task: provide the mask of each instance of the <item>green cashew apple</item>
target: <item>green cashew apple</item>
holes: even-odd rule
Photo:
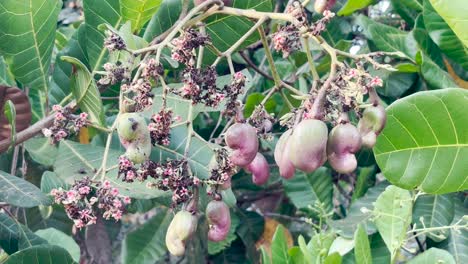
[[[289,140],[288,148],[290,159],[294,167],[305,172],[309,173],[314,171],[325,163],[327,159],[326,148],[328,136],[328,130],[326,124],[319,120],[310,119],[302,121],[294,128]]]
[[[144,138],[139,138],[131,142],[128,146],[125,154],[128,158],[130,160],[135,164],[139,164],[144,162],[144,161],[148,160],[151,154],[151,141],[149,133],[148,135],[143,137]]]
[[[182,256],[185,251],[185,244],[188,239],[196,232],[198,220],[197,217],[188,211],[182,210],[177,213],[172,220],[167,230],[165,241],[168,249],[171,254],[175,256]]]
[[[130,142],[141,136],[145,134],[149,134],[149,132],[146,121],[142,115],[137,113],[124,113],[119,116],[117,122],[117,131],[120,139],[125,141]]]
[[[362,146],[368,148],[372,148],[376,143],[377,137],[381,132],[384,128],[386,123],[386,113],[384,107],[380,105],[376,105],[378,106],[373,106],[369,107],[364,110],[362,118],[358,121],[358,129],[361,135],[362,142]]]
[[[340,173],[350,173],[354,171],[357,166],[357,162],[356,158],[354,154],[360,149],[361,145],[361,136],[357,128],[349,123],[344,124],[340,124],[333,128],[329,135],[327,147],[328,160],[333,169]]]
[[[207,204],[206,211],[206,216],[209,224],[208,239],[211,241],[218,242],[226,239],[230,229],[231,223],[230,213],[229,208],[223,201],[218,201],[214,200]]]
[[[249,172],[252,173],[252,179],[253,183],[257,185],[261,185],[267,182],[270,176],[270,172],[269,165],[266,159],[261,153],[257,153],[257,154],[253,161],[248,165],[244,168]]]
[[[248,124],[242,123],[236,123],[229,128],[226,132],[225,137],[225,141],[228,147],[232,148],[232,152],[230,156],[230,161],[235,165],[243,167],[247,165],[252,162],[255,157],[257,153],[259,144],[257,136],[257,133],[255,128]]]
[[[292,131],[291,129],[282,134],[277,143],[275,148],[274,155],[275,161],[279,168],[280,175],[284,178],[289,179],[293,177],[295,173],[295,169],[290,159],[289,144],[289,139],[291,135]]]

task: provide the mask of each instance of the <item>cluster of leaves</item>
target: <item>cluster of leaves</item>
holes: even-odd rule
[[[130,51],[146,49],[152,41],[174,25],[188,0],[85,0],[81,1],[39,0],[29,1],[4,0],[0,5],[0,85],[0,152],[0,194],[0,263],[76,263],[83,259],[108,264],[119,258],[122,263],[170,263],[177,260],[186,263],[269,263],[387,263],[407,260],[411,263],[468,263],[468,209],[465,198],[468,187],[468,118],[466,114],[468,79],[468,37],[463,1],[400,0],[363,1],[337,0],[332,10],[339,16],[331,20],[322,36],[334,49],[361,54],[376,51],[404,53],[405,59],[382,58],[399,71],[369,70],[383,80],[383,87],[377,90],[387,108],[387,124],[373,150],[362,150],[357,154],[358,168],[354,174],[336,174],[327,164],[310,174],[299,172],[290,180],[281,179],[273,161],[273,151],[278,138],[261,141],[261,150],[272,165],[270,181],[264,186],[255,186],[243,170],[232,178],[232,189],[222,191],[223,200],[231,207],[232,224],[226,239],[219,243],[207,242],[206,218],[200,217],[197,233],[187,243],[186,256],[180,259],[169,255],[163,240],[172,217],[170,193],[147,188],[144,183],[122,183],[115,168],[123,149],[114,133],[106,131],[117,117],[119,85],[99,86],[98,82],[104,63],[131,60],[135,67],[141,62],[126,50],[110,54],[104,45],[106,35],[101,24],[118,33]],[[275,70],[264,66],[266,50],[261,46],[259,33],[253,33],[238,47],[241,52],[232,54],[231,63],[219,62],[216,72],[226,74],[217,79],[218,88],[231,83],[231,67],[243,72],[248,81],[240,98],[245,103],[243,115],[248,118],[261,103],[270,115],[280,118],[301,104],[296,95],[285,90],[266,98],[274,85],[272,78],[277,70],[281,79],[307,94],[311,85],[310,67],[306,52],[298,51],[285,58],[279,53],[273,53]],[[143,114],[148,118],[165,106],[181,119],[171,126],[169,145],[155,145],[150,158],[158,163],[170,159],[186,159],[193,175],[203,180],[210,179],[210,161],[229,121],[222,118],[223,105],[211,108],[195,104],[174,94],[164,94],[159,87],[154,90],[153,107]],[[74,228],[64,209],[56,205],[48,194],[53,189],[68,189],[74,180],[101,175],[102,164],[107,164],[106,179],[123,194],[133,199],[121,223],[99,219],[96,225],[80,231]],[[24,136],[15,133],[27,128],[31,119],[37,125],[47,121],[53,104],[68,104],[73,109],[88,113],[92,126],[82,129],[77,136],[53,146],[42,136],[34,137],[15,147],[15,141]],[[254,22],[241,16],[215,14],[205,20],[205,29],[211,40],[211,47],[206,47],[202,65],[210,65],[220,55],[216,52],[228,50],[254,26]],[[171,88],[180,88],[179,78],[183,70],[166,49],[161,55],[165,80]],[[277,4],[281,11],[286,1],[234,1],[233,8],[272,12]],[[332,60],[319,45],[309,45],[319,76],[327,76]],[[17,86],[22,95],[18,102],[2,93],[11,86]],[[313,10],[315,0],[306,5],[309,18],[315,21],[322,17]],[[85,17],[72,22],[62,19],[70,13]],[[201,194],[201,210],[210,199]],[[268,22],[267,26],[274,34],[277,24]],[[31,108],[23,107],[25,94],[29,99]],[[275,124],[272,132],[282,132],[281,128]]]

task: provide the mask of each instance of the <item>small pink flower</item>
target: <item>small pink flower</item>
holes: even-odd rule
[[[103,187],[104,189],[108,189],[112,186],[111,185],[110,181],[106,180],[103,182]]]
[[[153,123],[150,123],[148,126],[148,130],[149,128],[150,132],[154,132],[158,130],[157,124]]]
[[[60,121],[61,121],[65,120],[65,116],[60,112],[57,112],[55,115],[55,120]]]
[[[333,18],[335,15],[335,13],[334,13],[329,10],[326,10],[323,12],[323,16],[327,18]]]
[[[196,177],[194,177],[193,180],[193,184],[197,186],[200,184],[200,179]]]
[[[162,140],[162,144],[165,146],[171,145],[170,144],[170,140],[167,138],[166,138]]]
[[[135,179],[135,175],[134,171],[131,170],[127,172],[126,175],[126,179],[129,180],[133,180]]]
[[[234,74],[234,78],[237,79],[243,79],[245,77],[243,73],[241,72],[237,72]]]
[[[97,220],[97,217],[93,216],[95,217],[92,217],[90,218],[88,223],[86,224],[89,225],[96,224]]]
[[[179,115],[178,115],[174,117],[174,121],[178,122],[182,121],[182,117]]]
[[[82,112],[83,113],[80,113],[79,117],[81,118],[79,119],[86,120],[88,118],[88,114],[86,112]]]
[[[73,201],[77,198],[77,194],[75,190],[71,190],[67,191],[66,195],[68,200]]]
[[[169,184],[169,180],[166,178],[162,180],[162,184],[165,186],[167,186]]]
[[[375,86],[382,87],[383,85],[383,81],[380,77],[376,76],[372,78],[370,82],[370,86],[375,87]]]
[[[119,194],[119,190],[116,188],[112,188],[111,190],[111,194],[115,196],[117,196]]]
[[[81,195],[85,195],[89,193],[90,191],[91,190],[89,186],[82,186],[84,187],[80,187],[78,191]]]
[[[167,175],[172,175],[173,174],[173,170],[171,168],[167,168],[164,170],[164,174]]]
[[[74,220],[74,224],[76,228],[80,229],[84,227],[85,226],[83,221],[81,220]]]
[[[131,202],[131,198],[127,196],[124,196],[123,199],[124,204],[130,204]]]
[[[59,191],[57,189],[53,188],[50,192],[50,194],[54,196],[58,194]]]
[[[354,78],[358,77],[358,73],[357,69],[351,68],[353,69],[350,69],[348,73],[349,77]]]
[[[112,214],[112,217],[116,220],[120,220],[122,217],[122,211],[118,210]]]
[[[54,105],[53,107],[52,105],[52,110],[56,112],[61,111],[62,111],[62,106],[58,105]]]
[[[122,206],[122,202],[118,199],[114,199],[113,202],[113,206],[116,208],[121,208]]]

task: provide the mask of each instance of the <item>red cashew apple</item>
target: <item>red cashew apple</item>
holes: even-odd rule
[[[206,216],[209,224],[208,239],[211,241],[218,242],[224,240],[227,236],[229,232],[231,224],[231,221],[229,207],[222,201],[218,201],[214,200],[207,204],[206,211]]]
[[[190,236],[194,234],[197,228],[198,221],[197,217],[188,211],[182,210],[177,213],[172,220],[167,230],[165,241],[168,249],[171,254],[177,256],[182,256],[185,251],[185,243]]]
[[[277,143],[275,148],[274,155],[275,161],[279,168],[280,175],[284,178],[289,179],[293,177],[295,173],[295,169],[289,157],[290,156],[289,149],[289,139],[292,131],[291,129],[282,134]]]
[[[354,154],[360,149],[361,145],[361,137],[359,132],[357,128],[349,123],[344,124],[340,124],[333,128],[329,135],[327,147],[328,160],[333,169],[340,173],[349,173],[355,170],[357,166],[357,162],[356,158]]]
[[[319,120],[310,119],[302,121],[294,128],[289,140],[288,148],[290,159],[296,169],[309,173],[314,171],[325,163],[327,159],[326,151],[326,147],[328,136],[328,130],[326,124]]]
[[[362,141],[362,146],[367,148],[371,148],[375,145],[377,137],[385,127],[386,119],[386,113],[384,107],[380,105],[376,105],[378,106],[373,106],[369,107],[364,110],[362,118],[358,121],[358,129],[361,135]]]
[[[242,123],[236,123],[229,128],[226,132],[225,139],[226,144],[233,150],[230,156],[230,161],[235,165],[243,167],[247,165],[252,162],[255,157],[258,150],[259,142],[258,143],[257,133],[255,128],[248,124]]]
[[[270,174],[269,165],[267,161],[264,156],[260,153],[257,153],[257,154],[253,161],[248,165],[244,168],[249,172],[252,173],[252,179],[253,183],[257,185],[261,185],[267,182],[269,178]]]

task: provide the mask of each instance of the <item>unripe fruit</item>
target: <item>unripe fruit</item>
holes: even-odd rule
[[[185,251],[185,243],[190,236],[195,232],[197,228],[197,224],[198,220],[196,216],[187,211],[180,211],[175,215],[170,224],[167,230],[165,241],[168,249],[171,254],[177,256],[182,256]]]
[[[367,148],[371,148],[375,145],[377,137],[384,128],[386,121],[386,113],[384,107],[380,105],[372,106],[365,109],[362,117],[359,121],[358,125],[358,129],[361,135],[362,141],[362,146]]]
[[[361,145],[361,137],[359,132],[357,128],[348,122],[347,124],[340,124],[333,128],[329,135],[327,147],[328,160],[330,164],[337,172],[342,173],[349,173],[355,170],[357,166],[357,162],[356,158],[354,154],[360,149]]]
[[[269,166],[267,161],[264,156],[260,153],[257,153],[256,157],[254,159],[250,164],[245,167],[245,169],[251,173],[252,173],[252,179],[253,183],[257,185],[261,185],[267,182],[269,178],[270,174]]]
[[[326,124],[320,120],[308,119],[300,122],[294,129],[289,141],[288,147],[290,155],[290,159],[294,166],[296,168],[308,173],[312,172],[324,164],[327,159],[326,150],[328,135],[328,130]]]
[[[143,116],[137,113],[125,113],[118,116],[117,127],[117,131],[119,136],[121,140],[130,141],[135,140],[137,137],[146,133],[149,134],[149,130],[148,130],[146,122]]]
[[[149,159],[151,152],[151,140],[149,134],[143,138],[132,141],[128,146],[125,154],[128,158],[130,160],[134,163],[137,164],[141,163]]]
[[[289,157],[290,157],[289,148],[289,139],[292,131],[291,129],[282,134],[277,143],[275,148],[274,155],[275,161],[279,168],[280,175],[284,178],[289,179],[293,177],[295,173],[295,169]]]
[[[194,5],[197,6],[203,3],[204,2],[208,1],[206,0],[194,0]],[[222,2],[223,2],[225,6],[231,6],[232,0],[222,0]]]
[[[206,216],[209,224],[208,239],[211,241],[218,242],[224,240],[227,236],[229,232],[231,224],[230,214],[229,207],[222,201],[218,201],[214,200],[207,204],[206,212]]]
[[[258,150],[258,146],[259,144],[257,136],[256,129],[249,124],[241,123],[236,123],[229,128],[226,133],[225,137],[225,141],[227,145],[233,150],[230,156],[230,161],[235,165],[243,167],[247,165],[252,162],[255,157]]]

